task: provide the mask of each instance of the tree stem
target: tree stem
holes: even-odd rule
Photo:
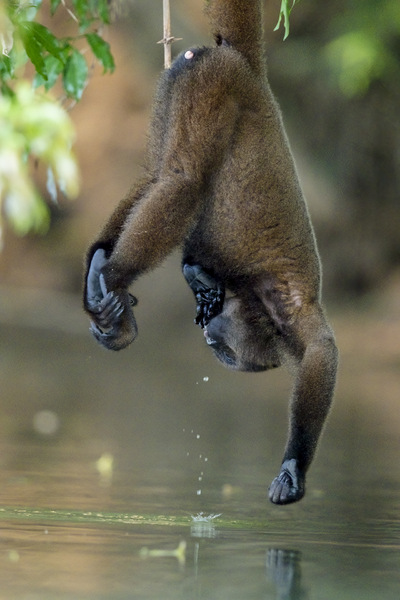
[[[164,68],[167,69],[171,67],[171,44],[176,41],[183,39],[181,38],[176,38],[171,35],[170,5],[170,0],[163,0],[163,39],[157,43],[164,45]]]
[[[163,20],[164,38],[163,42],[164,44],[164,68],[166,69],[170,68],[171,64],[171,55],[172,57],[171,49],[171,45],[173,38],[171,38],[171,31],[170,8],[170,0],[163,0]]]

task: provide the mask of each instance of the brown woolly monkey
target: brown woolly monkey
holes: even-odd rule
[[[332,399],[337,365],[337,352],[333,335],[320,306],[320,265],[312,227],[282,123],[279,109],[269,87],[262,51],[262,17],[260,0],[209,0],[206,4],[217,46],[191,49],[181,54],[161,77],[155,97],[148,147],[146,175],[120,203],[88,252],[85,282],[84,305],[92,323],[91,330],[96,339],[108,349],[119,350],[130,344],[138,333],[127,287],[143,273],[155,267],[178,245],[183,246],[183,272],[197,299],[197,322],[204,328],[207,342],[224,365],[237,370],[260,371],[286,364],[294,370],[295,382],[291,403],[289,435],[280,473],[270,486],[269,497],[276,505],[298,501],[304,495],[305,475],[313,457]],[[225,287],[233,295],[225,300]]]

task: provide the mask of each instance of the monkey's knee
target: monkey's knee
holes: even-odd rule
[[[297,461],[294,459],[283,461],[279,475],[273,480],[269,489],[269,498],[272,503],[282,505],[292,503],[300,500],[303,498],[305,491],[305,475],[299,470]]]

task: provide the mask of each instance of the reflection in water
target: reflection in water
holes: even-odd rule
[[[226,372],[213,362],[187,323],[192,316],[163,317],[161,339],[171,344],[171,352],[160,342],[160,320],[153,318],[160,299],[149,291],[143,297],[150,298],[149,319],[142,318],[141,337],[126,354],[107,354],[95,348],[86,333],[86,322],[76,301],[78,327],[68,321],[68,332],[39,325],[45,321],[35,317],[29,327],[20,326],[28,311],[27,305],[12,323],[1,323],[3,295],[0,304],[0,537],[1,599],[20,600],[24,598],[101,600],[304,600],[308,597],[330,600],[398,600],[400,596],[400,485],[398,392],[400,385],[398,362],[399,325],[392,317],[347,320],[335,327],[343,356],[336,404],[310,477],[308,498],[294,506],[278,509],[266,500],[266,485],[275,472],[286,427],[287,381],[278,372],[267,377]],[[165,306],[173,306],[177,290],[166,270]],[[54,310],[56,324],[72,313],[57,300]],[[384,352],[377,353],[375,339],[385,339]],[[46,294],[46,320],[52,305]],[[211,518],[221,512],[221,520]]]
[[[270,548],[267,553],[266,562],[266,567],[267,577],[273,581],[276,586],[277,593],[276,600],[307,600],[309,596],[302,587],[301,575],[301,553],[297,551],[282,549]]]
[[[185,565],[186,557],[186,549],[187,545],[185,540],[181,540],[177,548],[172,550],[158,549],[150,549],[146,547],[141,548],[140,553],[141,558],[153,557],[160,558],[171,557],[176,558],[180,566],[182,567]]]

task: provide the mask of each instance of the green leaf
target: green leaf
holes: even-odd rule
[[[110,23],[110,19],[109,8],[110,3],[106,0],[98,0],[97,5],[97,9],[99,16],[103,23],[108,24]]]
[[[290,25],[290,19],[289,21],[290,14],[294,6],[299,0],[281,0],[281,5],[279,17],[278,22],[274,30],[276,32],[279,28],[281,23],[282,17],[284,21],[284,30],[285,28],[284,41],[288,37],[289,33]],[[291,1],[291,7],[288,6]]]
[[[31,31],[31,35],[36,39],[38,43],[42,45],[44,49],[52,55],[62,60],[62,49],[60,46],[59,40],[52,34],[48,28],[36,22],[28,23]]]
[[[26,53],[34,66],[38,74],[47,82],[48,76],[46,65],[46,60],[44,55],[46,52],[60,61],[65,64],[64,52],[58,39],[51,33],[47,27],[35,22],[24,21],[20,24],[19,31]]]
[[[42,54],[43,52],[43,47],[42,45],[35,36],[32,27],[33,23],[29,22],[21,22],[19,29],[20,36],[25,49],[26,53],[37,71],[47,82],[47,76],[44,59]]]
[[[74,11],[79,21],[80,30],[83,31],[95,20],[94,11],[95,13],[95,8],[91,6],[91,3],[86,0],[72,0]]]
[[[72,52],[66,63],[63,74],[63,85],[67,94],[77,100],[81,98],[86,84],[88,73],[88,69],[86,61],[82,54],[77,49],[72,49]]]
[[[13,98],[15,95],[14,91],[3,81],[0,81],[0,92],[2,96],[9,98]]]
[[[44,58],[47,77],[46,81],[40,74],[36,74],[34,81],[34,86],[38,87],[43,84],[47,92],[51,88],[55,85],[59,75],[63,72],[64,64],[57,58],[50,55]]]
[[[4,54],[0,54],[0,75],[2,80],[8,79],[12,77],[14,73],[14,66],[10,57]]]
[[[109,43],[102,39],[98,34],[94,33],[89,33],[91,34],[86,34],[86,38],[95,56],[103,66],[105,72],[113,72],[115,68],[115,65],[113,57],[110,51],[110,47]]]

